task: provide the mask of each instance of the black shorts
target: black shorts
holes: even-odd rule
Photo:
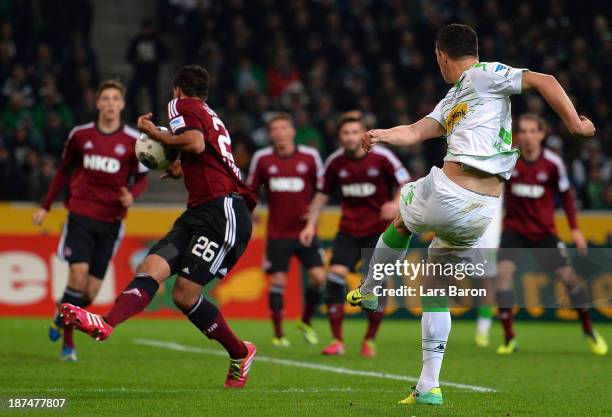
[[[534,241],[512,230],[504,230],[502,234],[498,259],[499,261],[508,260],[517,263],[521,261],[521,252],[523,248],[542,249],[549,249],[547,250],[539,250],[535,252],[535,257],[542,267],[548,270],[553,271],[564,266],[570,265],[570,260],[567,248],[564,242],[560,240],[558,236],[554,235],[550,235],[543,239],[538,241]]]
[[[342,232],[339,232],[333,242],[333,254],[330,265],[341,265],[346,266],[351,272],[356,272],[356,266],[359,260],[362,260],[366,252],[371,254],[373,247],[374,249],[381,234],[372,235],[363,237],[355,237]],[[363,270],[367,271],[369,259],[363,259],[362,268]]]
[[[88,274],[99,279],[103,279],[109,264],[118,247],[123,235],[123,229],[122,222],[109,223],[89,217],[73,213],[69,213],[58,248],[58,256],[71,264],[84,262],[89,264]]]
[[[252,226],[251,219],[251,213],[242,197],[232,195],[213,199],[199,206],[187,209],[175,222],[170,232],[152,247],[149,253],[159,255],[167,261],[171,270],[171,274],[177,274],[201,285],[205,285],[213,279],[224,277],[236,263],[244,251],[251,237]]]
[[[267,239],[267,245],[266,252],[265,269],[267,273],[284,272],[288,271],[291,257],[296,256],[300,261],[303,268],[308,269],[323,266],[323,261],[321,251],[321,246],[319,240],[315,237],[309,247],[302,245],[299,239]]]

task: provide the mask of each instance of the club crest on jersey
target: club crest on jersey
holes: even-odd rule
[[[121,156],[125,154],[126,152],[126,147],[122,144],[117,144],[114,149],[114,151],[117,155]]]
[[[450,111],[446,119],[446,128],[447,134],[451,133],[456,125],[463,119],[465,118],[468,112],[469,107],[467,102],[462,102],[453,107]]]
[[[297,173],[304,174],[308,171],[308,166],[303,162],[299,162],[296,166]]]
[[[547,172],[539,171],[536,177],[536,178],[538,181],[543,182],[547,181],[548,177],[549,176],[545,173]]]
[[[378,169],[374,167],[367,169],[367,175],[370,177],[377,177],[380,173]]]
[[[268,169],[268,173],[271,175],[278,174],[279,170],[279,168],[275,165],[271,165]]]
[[[85,154],[83,158],[83,168],[96,171],[100,171],[113,174],[118,172],[120,169],[120,163],[117,159],[105,156],[96,155],[92,154]]]
[[[339,174],[338,174],[340,178],[347,178],[349,175],[348,171],[344,169],[343,169],[341,170],[340,170]]]
[[[348,197],[367,197],[371,196],[376,193],[376,186],[371,183],[355,183],[351,184],[343,185],[341,188],[343,196]]]
[[[85,149],[92,149],[93,147],[93,143],[89,140],[85,143],[84,148]]]

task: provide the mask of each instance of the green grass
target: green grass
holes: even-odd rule
[[[73,415],[104,416],[131,415],[232,416],[474,416],[612,416],[611,384],[612,366],[609,357],[595,357],[589,352],[576,323],[522,322],[516,325],[522,351],[512,357],[498,357],[493,350],[496,343],[486,349],[477,349],[472,342],[474,322],[454,321],[442,372],[442,380],[494,388],[497,392],[476,392],[442,385],[445,403],[442,407],[426,406],[407,407],[395,404],[409,392],[409,382],[369,377],[359,377],[311,369],[303,369],[267,362],[255,361],[247,388],[240,391],[229,391],[221,388],[227,368],[226,358],[200,352],[183,352],[135,344],[137,338],[155,339],[210,349],[220,348],[199,333],[185,320],[134,320],[123,325],[107,342],[99,343],[77,334],[79,363],[62,363],[58,361],[59,345],[48,341],[46,334],[47,320],[13,318],[0,320],[0,398],[5,398],[0,414],[24,416],[25,412],[6,409],[6,397],[64,397],[68,399],[68,408],[61,411],[30,411],[31,415]],[[420,323],[415,320],[387,320],[382,326],[378,340],[379,356],[370,360],[361,359],[358,351],[365,324],[363,320],[348,320],[345,327],[348,352],[344,357],[333,358],[320,356],[318,347],[307,346],[291,323],[286,323],[287,336],[294,343],[288,350],[271,347],[271,325],[264,321],[232,321],[235,331],[244,338],[256,342],[260,355],[362,370],[417,376],[420,371]],[[314,323],[325,343],[329,340],[327,323],[321,320]],[[612,324],[601,324],[597,327],[607,340],[612,340]],[[501,337],[496,325],[492,336],[495,343]]]

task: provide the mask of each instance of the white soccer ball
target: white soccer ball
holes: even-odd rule
[[[178,157],[179,152],[175,149],[168,147],[157,141],[152,139],[144,133],[142,131],[135,145],[135,150],[138,160],[149,169],[158,170],[166,170]],[[157,127],[162,131],[168,131],[168,129],[164,127]]]

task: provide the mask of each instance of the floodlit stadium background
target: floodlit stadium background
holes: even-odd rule
[[[254,151],[268,144],[264,122],[273,110],[286,110],[295,116],[298,142],[317,147],[324,157],[337,148],[335,119],[340,112],[355,108],[363,110],[371,127],[387,127],[414,121],[430,111],[446,90],[435,63],[432,39],[436,29],[447,22],[459,21],[473,25],[480,34],[480,60],[498,60],[517,67],[525,67],[555,74],[581,111],[593,120],[598,132],[594,140],[573,139],[539,97],[529,95],[512,98],[515,116],[526,110],[544,115],[550,128],[547,146],[564,157],[578,200],[580,226],[593,246],[612,245],[612,117],[610,84],[603,81],[612,71],[612,32],[609,19],[601,11],[599,2],[560,1],[522,2],[482,1],[308,1],[236,0],[224,2],[187,0],[98,2],[80,0],[0,1],[0,201],[0,314],[50,315],[65,284],[67,267],[53,256],[66,214],[58,201],[42,229],[32,227],[29,216],[53,177],[64,140],[72,126],[96,119],[94,89],[100,80],[115,76],[128,84],[128,106],[123,120],[134,126],[136,115],[153,110],[159,124],[166,124],[165,104],[171,95],[170,82],[173,71],[183,63],[205,64],[212,77],[210,103],[229,128],[236,161],[244,172]],[[160,182],[153,173],[149,174],[150,186],[127,218],[127,234],[93,310],[104,311],[132,276],[132,269],[149,244],[166,232],[184,204],[185,192],[181,182]],[[261,270],[265,236],[262,222],[250,247],[233,274],[213,290],[213,295],[230,317],[267,317],[267,282]],[[396,152],[415,179],[426,174],[431,166],[440,163],[445,150],[444,139]],[[300,310],[299,272],[294,264],[287,294],[287,317],[296,316]],[[331,208],[322,221],[321,236],[325,241],[334,238],[339,213]],[[162,291],[153,308],[155,314],[169,314],[170,296]],[[556,219],[562,238],[570,239],[563,214]],[[572,318],[572,311],[542,312],[545,317]],[[601,306],[598,317],[612,317],[611,309]],[[602,277],[601,285],[612,287],[612,278]],[[353,275],[348,285],[355,285],[359,278]]]

